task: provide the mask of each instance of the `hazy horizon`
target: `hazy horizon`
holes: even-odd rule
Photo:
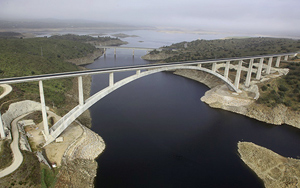
[[[300,18],[300,13],[298,10],[299,0],[254,0],[250,1],[240,0],[215,0],[211,1],[203,0],[181,0],[173,1],[169,0],[161,1],[156,0],[150,1],[129,0],[125,1],[117,0],[106,1],[86,0],[66,0],[62,1],[54,0],[50,1],[28,0],[0,0],[0,20],[17,19],[45,19],[74,20],[93,21],[143,27],[147,26],[151,27],[180,28],[184,30],[200,30],[252,34],[277,35],[300,36],[300,26],[298,25]]]

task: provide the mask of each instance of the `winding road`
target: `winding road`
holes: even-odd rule
[[[21,165],[23,161],[23,157],[20,151],[19,146],[19,131],[17,126],[17,122],[21,119],[27,115],[28,114],[23,114],[25,115],[20,116],[12,121],[11,126],[12,136],[13,140],[10,146],[11,146],[11,148],[13,156],[13,161],[11,165],[0,172],[0,178],[4,177],[4,176],[8,175],[13,172]]]
[[[10,146],[12,151],[13,159],[13,161],[11,165],[0,172],[0,178],[4,177],[4,176],[8,175],[16,170],[21,164],[23,160],[23,157],[20,151],[19,146],[19,132],[17,126],[17,122],[22,118],[28,114],[25,114],[13,120],[11,124],[12,132],[12,136],[13,140]],[[12,87],[11,86],[6,84],[2,84],[1,87],[3,87],[4,91],[0,96],[0,99],[4,98],[7,95],[12,91]]]

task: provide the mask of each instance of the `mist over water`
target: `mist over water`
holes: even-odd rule
[[[95,187],[129,187],[133,188],[144,187],[220,187],[263,187],[262,181],[240,160],[237,151],[237,142],[242,141],[249,141],[270,149],[284,156],[296,157],[300,154],[296,149],[300,140],[300,130],[285,125],[281,126],[275,126],[264,123],[236,114],[222,110],[214,109],[201,102],[200,99],[208,89],[205,85],[194,81],[165,72],[161,72],[134,81],[113,92],[98,102],[91,108],[92,122],[92,129],[102,137],[106,144],[106,150],[98,157],[98,173],[96,178]],[[116,59],[112,49],[107,51],[106,57],[102,57],[86,68],[95,68],[132,65],[150,63],[139,58],[147,52],[136,50],[133,59],[131,50],[117,50]],[[141,37],[124,38],[130,43],[126,46],[157,47],[184,40],[185,35],[179,35],[172,41],[173,34],[167,35],[163,33],[150,33],[146,31],[133,31],[126,34],[136,34]],[[92,88],[92,95],[108,85],[108,75],[93,75]],[[119,73],[115,74],[115,81],[119,80],[135,73]],[[195,36],[187,35],[185,40],[193,40]]]

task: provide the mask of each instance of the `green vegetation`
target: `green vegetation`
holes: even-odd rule
[[[0,159],[1,157],[0,164],[0,169],[2,169],[9,166],[12,162],[13,158],[12,157],[12,153],[10,147],[10,142],[7,140],[2,140],[4,141],[0,141]]]
[[[298,62],[290,62],[288,63],[282,63],[281,67],[284,68],[289,68],[289,72],[287,75],[283,76],[280,78],[273,80],[260,84],[260,91],[261,95],[259,99],[257,101],[258,103],[265,104],[270,107],[274,107],[278,105],[279,104],[283,104],[288,107],[295,111],[300,110],[300,63]]]
[[[85,57],[88,54],[93,52],[97,49],[92,45],[84,42],[88,36],[79,36],[67,35],[65,36],[56,36],[48,38],[32,38],[28,39],[8,38],[0,38],[0,78],[15,77],[34,75],[45,74],[59,72],[67,72],[80,70],[77,66],[71,63],[65,61],[69,59]],[[73,82],[72,84],[73,78],[67,78],[69,79],[64,79],[45,81],[43,82],[46,101],[47,105],[59,108],[65,106],[66,97],[65,93],[72,88]],[[39,101],[39,88],[37,82],[29,82],[27,83],[13,84],[13,93],[0,101],[2,103],[5,101],[10,101],[14,102],[26,99]],[[2,112],[7,108],[9,104],[7,104],[1,107]]]
[[[275,38],[245,38],[241,39],[235,39],[213,40],[197,40],[190,42],[184,42],[173,44],[170,46],[163,47],[163,53],[171,54],[174,56],[163,60],[167,62],[188,61],[193,60],[212,59],[219,58],[240,57],[245,56],[260,55],[282,53],[291,52],[295,52],[300,50],[300,40],[285,39]],[[172,51],[172,49],[176,49],[178,51]]]
[[[4,91],[4,90],[1,86],[0,89],[0,96]]]
[[[36,156],[31,152],[26,151],[22,151],[22,154],[24,157],[23,161],[21,165],[16,171],[9,175],[2,178],[1,177],[0,184],[1,182],[1,187],[27,187],[34,188],[41,187],[41,169],[40,164]]]
[[[57,180],[57,177],[56,177],[59,171],[59,169],[57,168],[53,169],[53,170],[46,166],[47,165],[41,164],[41,188],[54,188]]]

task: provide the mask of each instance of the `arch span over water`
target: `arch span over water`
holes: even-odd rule
[[[125,85],[133,81],[146,76],[160,72],[165,71],[169,71],[181,69],[196,70],[206,72],[215,76],[222,80],[227,85],[229,89],[233,91],[238,92],[238,88],[235,87],[230,81],[220,74],[206,68],[195,66],[177,66],[175,67],[165,67],[156,69],[152,69],[147,71],[141,72],[137,71],[137,73],[133,75],[123,79],[103,89],[87,99],[83,105],[78,105],[69,112],[64,116],[54,125],[50,128],[49,137],[45,144],[46,145],[47,145],[53,141],[74,121],[85,111],[91,107],[94,104],[112,92]]]

